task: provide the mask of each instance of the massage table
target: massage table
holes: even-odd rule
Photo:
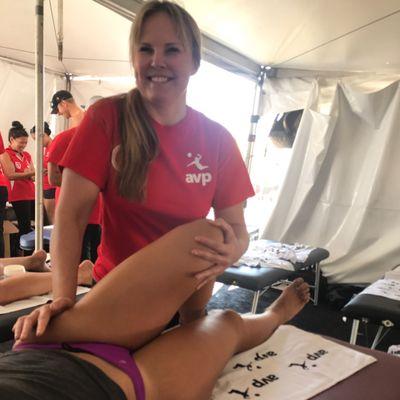
[[[324,337],[342,345],[375,357],[378,361],[362,369],[351,376],[315,396],[311,397],[312,400],[396,400],[400,399],[400,383],[398,379],[400,368],[400,357],[396,357],[382,352],[354,345],[330,338]],[[0,315],[0,334],[2,341],[8,340],[8,343],[2,343],[0,347],[0,352],[9,350],[12,345],[12,335],[11,328],[17,318],[28,313],[33,309],[26,309],[7,315]],[[244,397],[238,397],[232,396],[232,400],[240,400]],[[342,368],[339,364],[337,368]]]
[[[299,261],[291,262],[291,269],[284,269],[273,266],[272,259],[269,267],[266,259],[261,266],[256,262],[250,266],[248,260],[246,265],[241,264],[241,260],[246,258],[246,254],[253,250],[249,249],[237,264],[227,268],[222,275],[217,278],[217,281],[228,285],[238,286],[255,292],[253,298],[251,312],[256,314],[259,297],[266,291],[271,288],[280,281],[286,281],[305,271],[311,271],[314,275],[314,283],[310,286],[313,290],[313,295],[312,300],[315,306],[318,304],[318,300],[321,277],[321,273],[320,262],[329,257],[329,252],[325,249],[308,247],[309,253],[305,260]],[[258,246],[268,248],[268,246],[293,246],[269,240],[259,240],[250,242],[250,246]]]
[[[326,338],[363,353],[370,355],[376,358],[377,362],[359,371],[352,376],[338,383],[329,389],[313,397],[312,400],[400,400],[400,384],[399,380],[400,362],[400,357],[396,357],[383,352],[351,344],[331,338]]]
[[[385,334],[393,327],[400,327],[400,300],[386,297],[379,295],[368,293],[373,285],[383,281],[382,279],[369,286],[362,292],[354,296],[341,310],[345,317],[353,319],[350,340],[350,344],[356,344],[360,322],[366,324],[374,324],[378,326],[378,330],[371,346],[374,350]]]
[[[40,305],[32,307],[26,308],[21,309],[17,311],[0,314],[0,343],[8,341],[13,339],[13,335],[12,328],[17,319],[22,316],[27,315],[36,308],[40,306]],[[79,301],[89,289],[85,287],[80,286],[79,291],[76,298],[76,301]],[[34,296],[37,297],[42,297],[40,296]]]

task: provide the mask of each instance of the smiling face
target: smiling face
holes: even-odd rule
[[[10,147],[14,150],[20,153],[24,150],[27,145],[28,141],[28,137],[26,136],[21,136],[23,137],[14,138],[10,138]]]
[[[133,64],[137,87],[142,95],[145,102],[149,102],[151,105],[166,104],[176,104],[184,107],[186,103],[186,90],[190,76],[196,72],[197,68],[193,62],[192,53],[187,44],[183,43],[177,32],[176,28],[168,15],[162,12],[158,12],[148,17],[143,24],[139,42],[135,46],[133,52]]]

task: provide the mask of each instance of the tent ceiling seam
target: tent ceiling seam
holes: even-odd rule
[[[281,65],[303,56],[336,41],[348,36],[365,28],[372,25],[391,17],[396,14],[400,13],[400,9],[398,9],[382,17],[378,18],[350,31],[338,36],[338,37],[334,38],[301,53],[297,55],[285,60],[275,64],[270,65],[275,68]]]
[[[23,61],[16,59],[10,57],[0,56],[0,60],[1,60],[10,64],[12,64],[26,68],[35,69],[35,64],[24,61]],[[65,78],[67,74],[65,72],[61,71],[52,70],[52,69],[45,67],[45,71],[52,74]]]

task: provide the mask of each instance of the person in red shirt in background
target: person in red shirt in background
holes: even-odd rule
[[[54,139],[48,156],[48,170],[49,182],[56,187],[56,206],[57,206],[60,193],[60,188],[62,181],[62,168],[59,164],[68,148],[69,144],[77,131],[77,127],[74,127],[58,134]],[[87,224],[85,231],[82,245],[81,260],[89,259],[94,263],[97,259],[97,249],[100,243],[101,235],[101,220],[102,198],[100,193],[94,205]]]
[[[44,206],[46,211],[48,222],[47,224],[54,224],[55,202],[55,195],[56,187],[51,185],[50,185],[48,177],[48,159],[50,146],[52,142],[51,131],[47,122],[44,122],[43,150],[43,182]],[[30,131],[31,136],[35,141],[35,126],[33,126]]]
[[[35,171],[30,154],[24,150],[27,145],[29,136],[22,124],[18,121],[14,121],[9,132],[9,139],[10,145],[1,156],[1,162],[4,174],[11,182],[11,189],[8,200],[12,204],[18,221],[19,235],[23,235],[31,231],[31,221],[34,217],[35,193],[34,183]]]
[[[5,176],[2,168],[0,164],[0,258],[4,257],[4,239],[3,235],[4,231],[3,225],[5,214],[6,203],[8,200],[8,192],[10,184],[8,180]],[[0,131],[0,155],[4,153],[5,151],[4,145],[1,133]]]

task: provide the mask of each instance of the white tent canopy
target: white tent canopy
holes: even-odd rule
[[[400,35],[400,0],[394,0],[342,0],[338,1],[318,0],[257,0],[253,1],[241,0],[186,0],[180,1],[195,18],[205,35],[206,54],[218,53],[221,61],[225,58],[233,64],[240,64],[255,72],[255,65],[268,65],[275,68],[327,71],[342,71],[397,72],[400,68],[400,54],[398,50],[398,39]],[[130,74],[130,70],[127,44],[130,21],[100,5],[106,5],[126,16],[132,16],[142,2],[135,0],[64,0],[63,32],[64,54],[63,63],[57,60],[57,39],[58,13],[57,0],[45,0],[45,65],[55,71],[77,75],[126,76]],[[33,63],[34,41],[34,0],[1,0],[0,5],[0,56]],[[235,61],[233,49],[239,53]],[[223,47],[217,44],[226,44],[225,53]]]
[[[399,119],[399,112],[392,101],[397,98],[397,81],[400,74],[400,55],[398,44],[400,33],[400,0],[339,0],[334,2],[326,0],[253,0],[181,0],[181,4],[194,16],[203,32],[205,58],[227,69],[256,79],[263,66],[272,67],[264,87],[267,110],[286,111],[297,107],[307,109],[296,140],[292,162],[275,211],[265,232],[271,238],[303,242],[326,247],[331,251],[331,263],[326,265],[325,272],[334,281],[354,282],[371,281],[384,271],[400,263],[391,222],[396,221],[400,211],[393,203],[390,196],[400,195],[398,184],[392,185],[392,192],[376,189],[392,184],[390,171],[396,168],[391,158],[375,158],[374,146],[384,148],[383,143],[367,139],[380,136],[389,143],[394,142],[393,129]],[[105,77],[132,76],[128,52],[129,22],[142,2],[138,0],[65,0],[63,8],[63,59],[57,59],[58,0],[45,0],[45,65],[47,69],[45,85],[45,105],[55,90],[65,87],[64,77],[97,76],[97,81],[73,81],[72,91],[82,105],[93,94],[110,94],[125,90],[132,82],[121,84],[106,81]],[[0,111],[0,130],[6,133],[11,120],[33,121],[34,96],[33,71],[25,67],[34,64],[34,14],[35,0],[1,0],[0,5],[0,96],[3,105]],[[358,219],[358,226],[353,223],[354,205],[360,205],[360,197],[354,202],[346,200],[347,218],[341,219],[328,212],[318,214],[319,207],[311,207],[307,190],[313,193],[311,204],[322,205],[321,199],[330,199],[332,204],[357,194],[361,185],[363,194],[375,190],[382,210],[391,210],[393,218],[378,229],[369,219]],[[368,180],[357,174],[357,161],[346,166],[355,169],[342,176],[343,168],[333,168],[332,157],[347,154],[344,143],[353,141],[355,132],[348,129],[349,125],[363,138],[362,146],[365,150],[363,165],[379,169],[382,180],[376,179],[368,187]],[[359,184],[327,186],[325,182],[338,182],[350,176]],[[332,147],[332,131],[345,148]],[[376,204],[364,201],[366,217]],[[376,125],[373,121],[376,116],[382,117]],[[331,192],[332,186],[338,189],[334,196]],[[346,247],[345,240],[352,240]],[[389,107],[391,113],[383,113]]]

